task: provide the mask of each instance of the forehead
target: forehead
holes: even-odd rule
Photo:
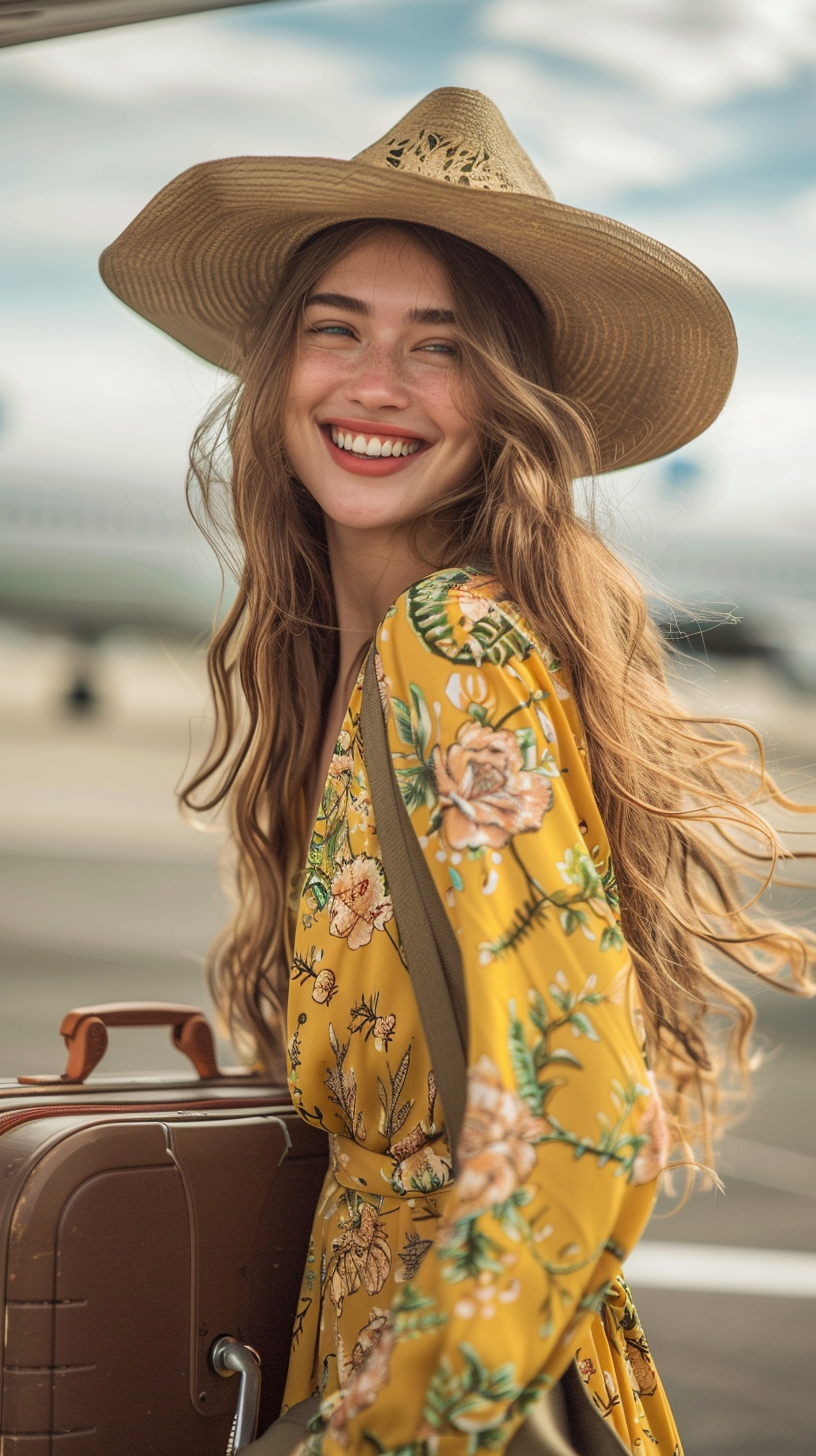
[[[391,230],[384,230],[357,244],[350,253],[327,269],[314,286],[312,293],[334,292],[359,299],[373,309],[399,308],[403,312],[418,308],[453,309],[453,302],[449,281],[442,267],[418,241],[407,235]]]

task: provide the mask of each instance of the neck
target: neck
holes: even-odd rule
[[[435,569],[432,551],[411,548],[406,531],[362,531],[343,527],[326,519],[326,533],[338,623],[340,647],[338,674],[339,683],[356,674],[363,656],[384,614],[400,594],[414,582]]]

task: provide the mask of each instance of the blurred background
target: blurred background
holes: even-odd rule
[[[96,256],[167,179],[203,158],[242,153],[354,154],[436,85],[479,87],[496,101],[561,201],[615,215],[687,254],[713,277],[735,315],[742,357],[731,401],[712,430],[676,455],[604,482],[609,532],[645,571],[683,603],[672,624],[688,634],[680,689],[711,710],[744,716],[762,732],[775,770],[799,797],[816,794],[816,504],[812,466],[816,369],[816,12],[814,0],[285,0],[0,50],[0,629],[0,1076],[55,1070],[64,1054],[57,1026],[68,1007],[99,1000],[160,998],[209,1004],[203,976],[205,948],[229,911],[217,874],[218,832],[197,833],[178,818],[173,791],[207,729],[204,647],[221,585],[215,563],[188,523],[182,496],[187,443],[222,378],[130,314],[98,282]],[[690,1456],[805,1456],[816,1448],[811,1372],[816,1358],[816,1007],[764,991],[756,996],[764,1056],[750,1109],[722,1146],[724,1193],[700,1192],[677,1214],[656,1217],[628,1272]],[[109,1070],[166,1068],[174,1057],[161,1033],[121,1032],[111,1037]],[[802,873],[803,887],[780,897],[785,912],[813,921],[813,875]]]

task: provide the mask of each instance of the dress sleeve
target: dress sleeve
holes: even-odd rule
[[[462,949],[469,1010],[469,1084],[459,1177],[448,1191],[433,1248],[393,1302],[385,1335],[312,1444],[313,1452],[442,1452],[457,1456],[503,1449],[534,1399],[563,1373],[622,1258],[638,1237],[651,1209],[657,1168],[655,1104],[633,1011],[633,979],[616,912],[614,884],[571,700],[541,651],[490,601],[492,650],[477,665],[459,664],[418,634],[400,608],[378,634],[379,671],[393,760],[411,821]]]

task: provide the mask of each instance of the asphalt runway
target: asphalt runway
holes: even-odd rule
[[[0,643],[0,955],[1,959],[0,1076],[57,1070],[66,1052],[57,1031],[63,1013],[72,1006],[117,999],[179,1000],[209,1007],[202,964],[208,943],[229,912],[214,863],[219,837],[196,835],[176,817],[172,792],[188,756],[190,723],[204,703],[201,656],[176,657],[131,647],[112,650],[102,672],[107,692],[105,711],[84,721],[67,719],[55,708],[59,678],[57,649],[13,639]],[[763,988],[756,996],[765,1062],[755,1076],[752,1106],[723,1142],[718,1165],[726,1191],[700,1190],[677,1212],[663,1199],[628,1270],[640,1313],[678,1419],[687,1456],[811,1456],[816,1447],[816,1130],[816,1002],[795,1002]],[[726,707],[775,724],[778,762],[800,771],[816,738],[816,703],[787,696],[748,668],[735,669],[719,695]],[[169,1069],[176,1057],[165,1030],[112,1032],[107,1071]],[[813,872],[803,876],[806,888],[782,900],[813,920]]]

